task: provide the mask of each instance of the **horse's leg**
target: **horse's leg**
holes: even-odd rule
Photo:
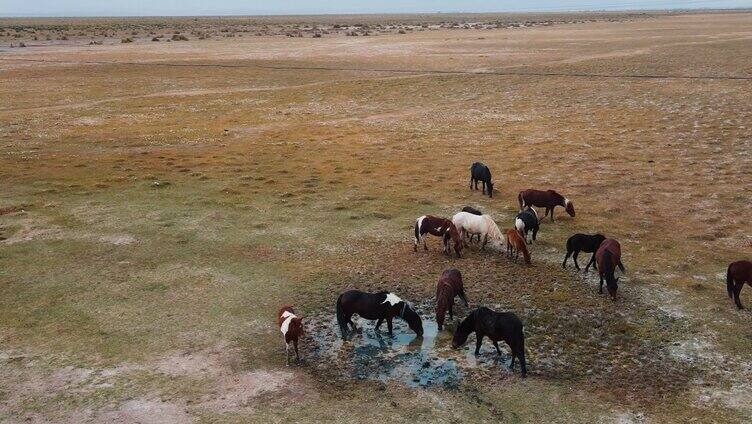
[[[575,266],[578,271],[580,270],[580,266],[578,265],[578,261],[577,261],[580,251],[578,250],[579,251],[575,251],[573,255],[573,258]]]
[[[449,305],[448,309],[449,315],[450,320],[453,320],[453,304],[454,302],[452,298],[452,302]]]
[[[484,336],[476,332],[476,345],[475,354],[476,356],[479,355],[482,342]]]
[[[482,194],[486,194],[486,182],[484,181],[482,181]]]
[[[585,269],[585,272],[588,272],[589,267],[592,265],[594,268],[595,270],[595,252],[593,252],[592,256]]]
[[[379,318],[377,321],[375,328],[375,330],[378,330],[384,319],[383,318]]]
[[[562,264],[562,268],[566,269],[566,265],[567,261],[572,253],[572,251],[568,249]]]
[[[289,343],[286,342],[285,344],[286,356],[286,365],[289,366],[290,355],[289,352]]]
[[[427,249],[428,251],[426,242],[427,236],[427,234],[422,236],[422,241],[424,246],[424,250],[427,251]]]
[[[604,293],[603,292],[602,287],[603,289],[603,277],[601,274],[600,279],[599,295],[600,294]]]
[[[296,357],[297,364],[298,363],[300,363],[300,357],[298,347],[298,340],[296,337],[293,341]]]
[[[554,213],[555,207],[553,208],[551,208],[550,213],[550,218],[551,222],[554,222]]]
[[[487,243],[488,239],[488,235],[486,233],[484,236],[482,245],[481,250],[485,250],[485,247]],[[479,236],[480,238],[480,235]]]
[[[742,288],[744,284],[744,282],[738,283],[739,282],[735,283],[734,292],[734,300],[736,305],[739,310],[744,309],[742,304],[740,300],[740,293]]]
[[[493,341],[493,344],[496,350],[498,355],[500,355],[502,354],[499,346],[497,341]]]
[[[357,330],[356,326],[352,320],[352,315],[348,318],[347,322],[352,326],[352,330],[355,331]]]
[[[472,192],[473,186],[473,178],[471,175],[470,180],[470,182],[469,187]]]
[[[388,316],[386,318],[388,330],[388,333],[391,337],[393,334],[392,317]]]

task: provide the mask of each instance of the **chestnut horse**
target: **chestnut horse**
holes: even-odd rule
[[[286,362],[289,366],[290,356],[290,343],[293,344],[297,362],[300,363],[300,357],[298,349],[298,340],[303,333],[302,318],[295,315],[293,307],[289,305],[285,305],[277,312],[277,323],[284,338],[286,354]]]
[[[600,245],[595,255],[595,260],[600,278],[600,284],[599,293],[603,294],[603,283],[605,278],[608,291],[613,301],[615,301],[619,278],[614,278],[615,270],[617,266],[624,274],[625,269],[621,261],[621,254],[619,242],[613,239],[605,239]]]
[[[339,295],[336,304],[336,316],[343,340],[346,339],[348,331],[347,324],[352,325],[352,331],[357,330],[351,316],[356,313],[362,318],[369,320],[378,320],[374,329],[378,330],[383,321],[386,320],[389,335],[392,336],[392,322],[394,317],[399,317],[406,321],[411,329],[419,336],[423,335],[422,320],[409,304],[394,294],[384,291],[372,294],[356,290],[351,290]]]
[[[459,233],[456,227],[450,220],[443,218],[427,215],[418,218],[415,223],[414,230],[414,251],[417,251],[418,245],[422,242],[425,250],[428,250],[425,239],[427,234],[431,234],[443,238],[444,253],[449,254],[450,252],[449,241],[450,237],[454,244],[454,249],[458,258],[461,258],[462,241]]]
[[[752,286],[752,262],[746,260],[742,260],[730,264],[727,270],[727,278],[726,276],[728,296],[733,298],[738,309],[743,309],[743,307],[739,297],[741,290],[745,283]]]
[[[526,206],[533,206],[545,208],[544,218],[550,214],[552,223],[554,220],[554,208],[557,206],[562,206],[571,217],[575,217],[575,210],[572,202],[568,199],[553,190],[542,191],[540,190],[528,189],[520,192],[518,196],[519,207],[521,212]]]
[[[475,310],[464,320],[459,325],[453,336],[452,346],[456,349],[465,344],[470,333],[476,332],[476,343],[475,356],[479,355],[483,338],[487,336],[491,339],[499,355],[501,354],[497,341],[502,340],[510,347],[512,354],[510,369],[514,369],[515,358],[519,359],[521,366],[521,377],[525,377],[527,373],[524,348],[524,335],[522,322],[515,314],[510,312],[498,313],[485,307],[480,307]]]
[[[444,271],[438,281],[436,291],[436,318],[439,330],[442,330],[445,318],[445,313],[449,311],[449,316],[453,321],[453,305],[455,296],[459,296],[467,308],[468,302],[464,290],[461,274],[459,270],[453,268]]]
[[[531,265],[531,260],[529,252],[527,248],[525,241],[516,229],[507,229],[504,233],[506,237],[507,255],[510,259],[514,255],[515,262],[518,258],[521,251],[522,253],[526,264]]]

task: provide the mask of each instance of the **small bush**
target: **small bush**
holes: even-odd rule
[[[159,38],[155,37],[153,37],[151,41],[155,42],[159,42],[160,40]]]
[[[171,39],[174,41],[188,41],[188,39],[186,36],[179,34],[174,34]]]
[[[121,38],[121,43],[131,43],[134,41],[130,38],[123,38],[122,40]]]

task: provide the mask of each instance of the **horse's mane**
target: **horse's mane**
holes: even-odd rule
[[[489,225],[489,232],[492,238],[496,240],[501,241],[503,236],[498,226],[492,218],[488,215],[482,215],[486,221]]]
[[[464,336],[468,335],[473,331],[472,328],[474,326],[477,312],[478,310],[476,309],[469,314],[457,327],[456,332]]]

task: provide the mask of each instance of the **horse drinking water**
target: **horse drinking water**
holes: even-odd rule
[[[587,265],[588,268],[595,260],[595,252],[606,237],[601,234],[588,235],[586,234],[578,233],[571,236],[566,243],[566,248],[567,252],[561,267],[566,268],[566,263],[570,256],[572,256],[575,266],[578,271],[580,270],[577,260],[578,256],[581,251],[588,253],[593,253],[590,260]]]
[[[741,260],[730,264],[727,270],[727,278],[726,276],[728,296],[733,298],[738,309],[743,309],[743,307],[739,297],[741,290],[745,283],[752,286],[752,262],[745,260]]]
[[[473,190],[473,183],[476,191],[478,188],[478,182],[482,182],[482,188],[483,194],[488,194],[489,198],[492,198],[494,183],[493,185],[491,173],[488,167],[482,163],[478,162],[474,162],[471,166],[470,170],[471,174],[470,181],[470,189]]]
[[[438,326],[438,330],[442,330],[445,318],[445,313],[449,311],[449,316],[453,321],[453,311],[454,297],[458,295],[468,308],[468,302],[464,290],[461,274],[459,270],[453,268],[444,271],[438,281],[436,292],[436,318]]]
[[[423,335],[422,320],[409,304],[393,293],[384,291],[372,294],[356,290],[350,290],[340,295],[336,303],[336,315],[343,339],[346,339],[348,331],[347,324],[352,325],[352,331],[357,330],[351,316],[356,313],[362,318],[369,320],[378,320],[374,329],[378,330],[383,321],[386,320],[389,336],[393,335],[392,328],[393,317],[400,317],[408,324],[409,328],[419,336]]]
[[[479,355],[483,338],[487,336],[491,339],[498,354],[502,354],[497,342],[502,340],[510,347],[512,354],[510,369],[514,369],[515,358],[519,359],[521,366],[521,377],[525,377],[527,372],[525,358],[523,325],[519,318],[513,313],[509,312],[498,313],[485,307],[479,307],[471,313],[458,326],[453,336],[452,346],[456,349],[464,345],[472,332],[476,332],[476,343],[475,356]]]
[[[427,234],[442,237],[444,249],[443,250],[445,254],[450,254],[449,239],[453,241],[454,245],[454,249],[458,258],[461,257],[462,240],[456,227],[450,220],[443,218],[427,215],[425,215],[418,218],[415,223],[414,230],[414,251],[417,251],[418,245],[422,242],[425,250],[428,250],[425,239]]]
[[[621,252],[619,242],[613,239],[605,239],[600,245],[595,254],[595,261],[600,279],[599,293],[603,294],[603,283],[605,278],[608,291],[613,301],[615,301],[619,278],[614,277],[616,266],[624,273],[625,269],[621,261]],[[588,267],[585,268],[587,272]]]
[[[528,206],[533,206],[545,208],[544,218],[550,214],[552,223],[554,220],[554,208],[557,206],[562,206],[571,217],[575,217],[575,210],[572,202],[568,199],[553,190],[542,191],[540,190],[528,189],[521,191],[518,195],[518,199],[520,210],[522,210]]]
[[[300,363],[300,357],[298,349],[298,339],[303,333],[302,322],[302,318],[295,315],[293,307],[289,305],[285,305],[277,312],[277,323],[283,336],[285,344],[286,356],[286,362],[289,366],[290,354],[290,343],[293,344],[297,362]]]

